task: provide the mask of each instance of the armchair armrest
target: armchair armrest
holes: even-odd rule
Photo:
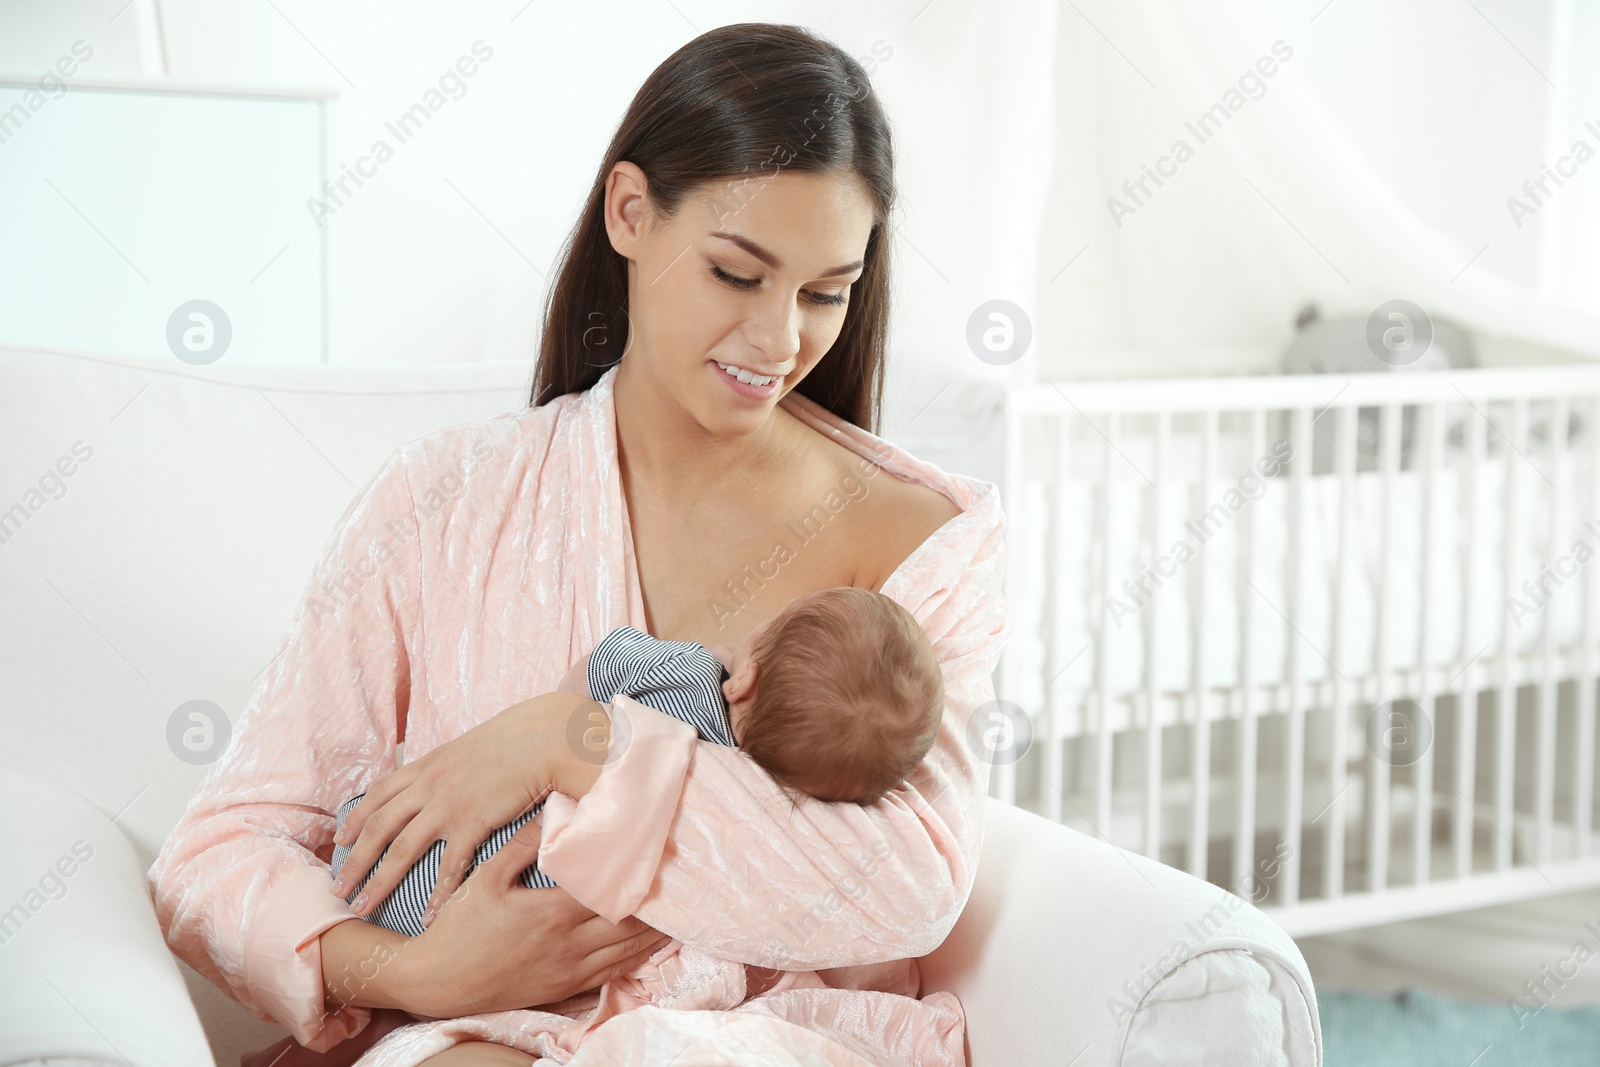
[[[921,962],[922,991],[947,990],[956,993],[965,1008],[970,1067],[1002,1067],[1023,1063],[1051,1067],[1140,1067],[1224,1063],[1249,1067],[1319,1067],[1322,1045],[1313,985],[1303,957],[1289,935],[1241,897],[1183,872],[991,799],[988,803],[983,853],[972,894],[949,939]]]
[[[129,841],[104,813],[75,793],[14,771],[0,769],[0,841],[4,841],[4,861],[0,866],[0,1044],[6,1064],[27,1065],[42,1061],[163,1067],[215,1067],[202,1027],[175,961],[161,935],[145,881],[145,870]]]

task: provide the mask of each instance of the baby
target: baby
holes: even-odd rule
[[[702,740],[740,748],[780,784],[823,800],[872,804],[903,781],[928,753],[942,720],[943,681],[930,641],[908,611],[879,592],[840,586],[801,597],[730,650],[685,642],[661,641],[628,626],[614,630],[571,670],[558,688],[607,704],[620,693],[694,726]],[[441,839],[413,865],[392,893],[363,918],[411,937],[423,933],[422,915],[436,882],[445,845]],[[497,830],[476,849],[474,866],[487,860],[544,807],[543,802]],[[518,879],[528,888],[556,886],[534,863]],[[342,845],[334,848],[331,867],[336,877],[351,849]],[[363,793],[344,803],[337,816],[341,827]],[[346,899],[353,900],[367,880],[363,878]]]

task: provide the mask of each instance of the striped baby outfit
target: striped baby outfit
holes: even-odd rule
[[[703,646],[693,642],[662,641],[626,625],[613,630],[591,653],[587,674],[590,698],[608,704],[620,693],[693,726],[702,740],[735,748],[727,706],[720,687],[727,675],[721,663]],[[425,931],[420,921],[437,880],[446,842],[439,840],[414,864],[389,896],[363,919],[409,936],[418,936]],[[474,851],[473,869],[493,855],[544,806],[542,802],[498,829]],[[556,886],[534,863],[522,871],[518,880],[529,888]],[[330,866],[335,877],[351,851],[349,846],[335,845]],[[348,800],[338,811],[339,828],[364,793]],[[370,874],[346,896],[347,903],[357,897]]]

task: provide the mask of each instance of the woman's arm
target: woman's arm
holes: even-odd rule
[[[322,935],[322,975],[329,1009],[344,1005],[365,1009],[399,1007],[423,1017],[442,1018],[556,1004],[641,964],[669,938],[631,917],[616,925],[601,919],[559,888],[530,892],[520,884],[520,874],[537,856],[540,826],[530,821],[476,871],[423,934],[412,939],[358,919],[338,923]]]
[[[342,1007],[375,1008],[401,1008],[416,1004],[401,976],[402,954],[412,939],[381,926],[354,918],[350,918],[329,928],[320,937],[322,975],[326,1008],[336,1011]]]
[[[631,701],[617,700],[632,734],[621,756],[599,767],[568,758],[546,807],[539,866],[580,901],[606,918],[634,914],[658,930],[721,957],[765,967],[816,969],[922,956],[939,945],[957,919],[970,890],[980,846],[989,766],[968,747],[965,727],[974,709],[993,697],[991,676],[1007,632],[1000,587],[1004,564],[999,506],[991,486],[960,518],[962,537],[944,536],[938,553],[892,580],[882,591],[906,604],[929,634],[944,675],[948,706],[933,749],[903,786],[870,807],[803,798],[797,810],[758,766],[737,750],[696,741],[689,725]]]
[[[258,1016],[278,1020],[306,1046],[323,1050],[363,1029],[371,1015],[366,1007],[325,1004],[320,936],[352,917],[348,906],[330,893],[329,862],[336,809],[376,774],[393,769],[398,719],[408,709],[419,573],[416,519],[402,450],[396,451],[347,509],[325,547],[292,623],[252,701],[239,717],[228,749],[206,776],[148,872],[157,915],[172,951]]]

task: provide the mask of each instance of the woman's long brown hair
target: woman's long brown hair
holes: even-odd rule
[[[864,182],[874,205],[874,223],[867,244],[862,275],[853,285],[840,337],[796,390],[834,414],[875,433],[880,415],[888,310],[889,264],[886,226],[894,200],[890,131],[886,117],[861,65],[837,46],[800,26],[743,22],[714,29],[690,41],[657,67],[636,93],[605,154],[580,217],[564,247],[556,279],[550,290],[530,403],[537,406],[566,393],[587,389],[620,360],[627,340],[627,261],[612,249],[602,216],[606,179],[617,162],[627,159],[644,171],[653,210],[670,220],[702,182],[733,182],[725,208],[736,212],[741,198],[756,196],[763,179],[780,172],[854,173]]]

